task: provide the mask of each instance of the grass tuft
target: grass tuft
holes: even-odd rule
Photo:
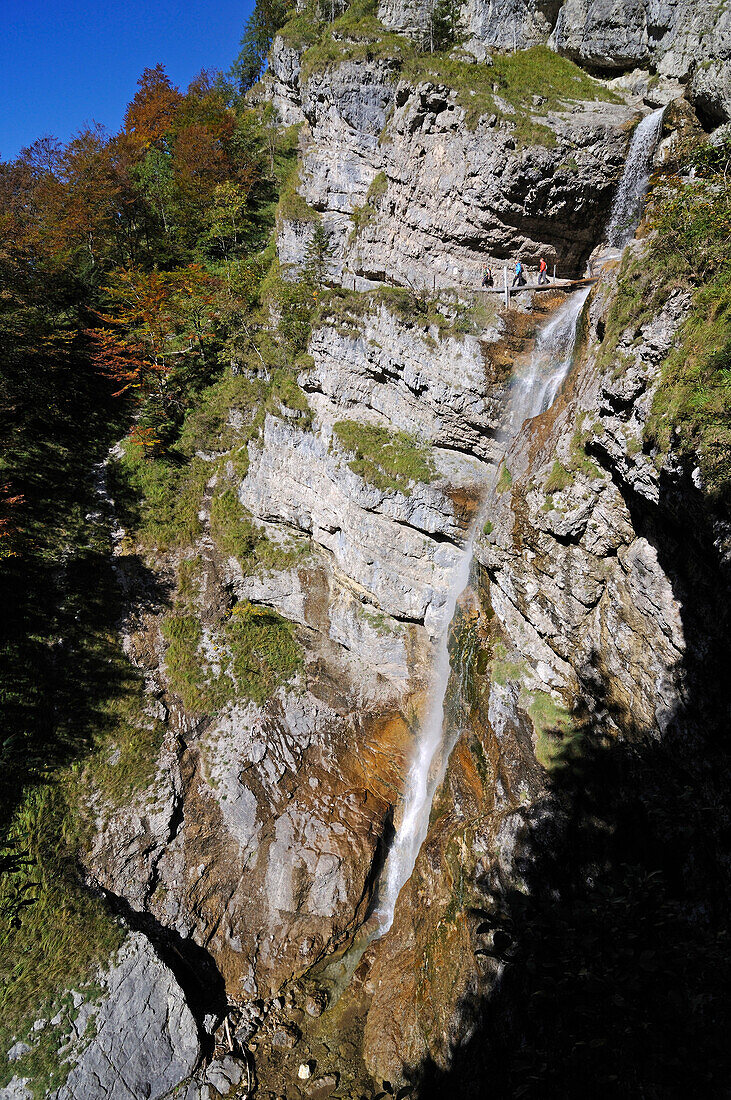
[[[339,421],[334,426],[334,432],[341,446],[355,456],[348,464],[351,470],[383,491],[396,490],[408,496],[412,491],[414,482],[429,483],[436,477],[436,471],[429,447],[418,442],[415,437],[402,432],[391,432],[385,427],[364,424],[354,421]]]

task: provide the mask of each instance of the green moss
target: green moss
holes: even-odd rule
[[[566,759],[567,752],[578,736],[569,712],[547,692],[539,691],[533,693],[527,710],[535,731],[536,741],[535,755],[538,762],[549,771],[557,767]]]
[[[487,520],[483,526],[483,535],[488,536],[493,533],[494,527],[492,521]]]
[[[378,632],[385,635],[393,634],[397,633],[398,629],[394,620],[390,617],[381,612],[370,612],[366,608],[360,607],[360,613],[363,619],[374,629]]]
[[[367,199],[372,200],[380,198],[387,192],[388,186],[388,181],[384,171],[379,171],[370,184],[367,194]]]
[[[348,464],[351,469],[365,480],[385,491],[395,489],[409,496],[414,482],[430,483],[436,476],[436,471],[429,447],[418,442],[416,438],[402,432],[391,432],[384,427],[364,424],[354,421],[340,421],[334,425],[334,432],[341,446],[356,456]]]
[[[277,33],[277,37],[281,38],[286,45],[296,50],[302,50],[317,42],[322,30],[322,23],[311,4],[306,9],[297,13],[293,18],[283,25]]]
[[[293,625],[273,610],[245,602],[236,605],[225,627],[225,635],[232,654],[232,671],[239,693],[261,706],[278,687],[290,680],[303,666],[302,651],[295,638]]]
[[[501,494],[507,491],[511,488],[513,481],[512,476],[507,466],[503,463],[496,486],[496,493]]]
[[[496,641],[492,649],[492,658],[490,666],[492,682],[504,687],[510,682],[519,682],[524,678],[526,671],[525,665],[521,662],[509,660],[506,649],[502,642]]]

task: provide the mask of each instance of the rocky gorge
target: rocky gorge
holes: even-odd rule
[[[86,1098],[348,1097],[513,1096],[717,1096],[728,1088],[723,1015],[728,891],[728,507],[701,452],[687,443],[667,381],[699,312],[695,284],[652,258],[664,231],[656,208],[669,181],[701,178],[681,163],[687,143],[721,148],[731,116],[728,5],[472,2],[462,5],[460,43],[442,54],[421,51],[434,6],[386,0],[326,18],[303,7],[273,40],[266,74],[248,96],[296,137],[296,169],[277,204],[275,268],[295,281],[324,230],[319,310],[296,366],[296,388],[260,399],[267,366],[241,368],[185,422],[198,485],[193,535],[173,546],[145,542],[123,508],[119,446],[99,469],[99,512],[123,605],[118,628],[125,654],[144,681],[149,767],[143,784],[115,800],[108,789],[121,749],[86,773],[77,858],[84,885],[113,913],[120,941],[84,989],[68,988],[50,1013],[12,1036],[3,1100]],[[607,248],[606,230],[639,120],[663,108],[657,143],[645,150],[652,192],[618,247]],[[419,841],[386,921],[382,913],[388,858],[409,822],[409,781],[431,712],[439,743],[423,764]],[[559,271],[547,290],[482,291],[482,268],[501,272],[517,258]],[[43,1077],[32,1058],[42,1043],[53,1052],[54,1075]],[[259,556],[224,534],[232,514]]]

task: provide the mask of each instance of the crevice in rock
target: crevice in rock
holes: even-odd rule
[[[174,929],[166,927],[151,914],[135,911],[125,898],[101,886],[100,891],[113,912],[117,914],[130,929],[142,933],[150,942],[161,960],[172,972],[181,988],[189,1008],[197,1023],[202,1050],[207,1057],[213,1050],[213,1039],[203,1024],[204,1016],[211,1015],[219,1019],[226,1014],[228,1007],[224,979],[210,953],[190,937],[184,937]]]
[[[426,531],[422,528],[410,523],[406,520],[389,517],[396,525],[416,531],[437,544],[449,544],[460,550],[464,548],[464,543],[456,540],[442,531]]]

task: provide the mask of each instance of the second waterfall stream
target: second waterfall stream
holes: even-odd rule
[[[449,645],[450,627],[460,597],[469,583],[476,534],[484,517],[478,508],[450,591],[445,614],[446,628],[439,639],[428,708],[420,727],[415,755],[406,778],[401,818],[388,855],[381,880],[377,907],[378,935],[383,935],[391,926],[399,892],[412,873],[419,850],[426,836],[433,797],[444,775],[450,753],[460,731],[451,727],[444,710],[450,671]],[[509,423],[503,437],[505,453],[526,421],[548,409],[555,399],[573,361],[578,321],[590,290],[585,288],[571,295],[539,332],[528,369],[516,380],[513,390]]]

